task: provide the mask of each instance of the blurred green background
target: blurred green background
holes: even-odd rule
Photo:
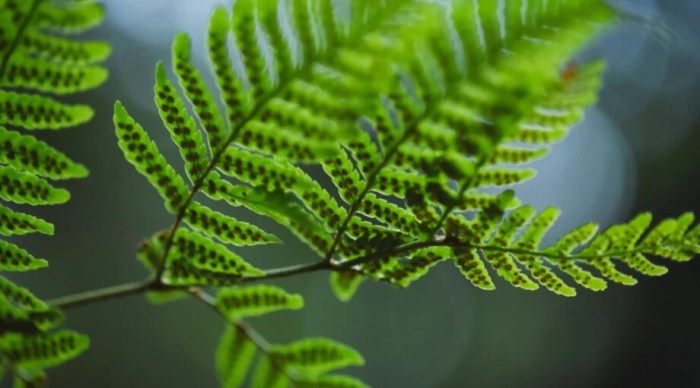
[[[306,336],[329,336],[354,346],[366,356],[367,366],[347,371],[378,387],[481,387],[700,386],[700,262],[671,266],[669,275],[659,279],[643,278],[637,287],[612,286],[605,294],[583,291],[574,299],[567,299],[542,291],[524,293],[500,282],[495,292],[475,290],[451,265],[440,266],[408,290],[398,290],[382,284],[365,283],[350,304],[339,303],[331,294],[326,274],[314,274],[278,282],[281,286],[304,295],[308,306],[302,312],[280,313],[251,322],[272,342],[285,342]],[[652,211],[657,217],[676,216],[689,209],[700,213],[700,41],[700,3],[696,0],[626,1],[624,6],[645,23],[626,21],[583,52],[581,58],[604,56],[610,63],[600,102],[550,156],[536,164],[540,175],[516,189],[523,201],[541,208],[550,204],[563,208],[563,217],[549,237],[550,241],[575,225],[591,220],[607,225],[625,220],[638,211]],[[42,136],[91,169],[91,178],[68,184],[74,198],[66,206],[42,209],[39,214],[56,223],[56,237],[21,237],[21,244],[40,257],[50,258],[51,268],[14,278],[47,298],[144,278],[147,274],[133,257],[137,242],[172,223],[154,189],[125,162],[117,146],[111,122],[112,104],[119,98],[152,135],[172,162],[178,155],[160,122],[151,99],[155,61],[168,58],[171,39],[178,30],[192,34],[198,63],[206,67],[204,48],[206,24],[216,0],[107,0],[107,21],[87,38],[108,40],[113,46],[110,81],[96,91],[70,98],[74,101],[87,101],[97,109],[96,119],[80,128]],[[151,306],[138,296],[69,311],[67,326],[91,335],[90,352],[50,373],[51,387],[215,387],[214,349],[225,324],[205,306],[189,300],[160,307]],[[262,226],[286,238],[287,245],[237,251],[263,269],[305,262],[315,258],[277,225],[265,221]],[[674,41],[656,38],[661,24],[666,22],[676,33]],[[237,209],[235,215],[244,219],[251,215]]]

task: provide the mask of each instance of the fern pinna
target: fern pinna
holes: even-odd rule
[[[90,120],[94,114],[89,106],[62,103],[53,96],[72,94],[97,87],[106,79],[107,71],[99,65],[110,53],[110,47],[104,42],[79,41],[65,36],[83,31],[99,23],[103,15],[103,7],[90,1],[16,0],[0,0],[0,199],[0,236],[9,236],[31,233],[53,234],[54,228],[51,223],[8,207],[8,202],[24,205],[53,205],[65,203],[70,197],[69,192],[53,185],[50,181],[87,177],[88,170],[34,135],[33,131],[56,130],[78,126]],[[61,323],[63,316],[61,312],[35,296],[26,289],[0,275],[0,357],[3,369],[12,370],[16,377],[15,387],[38,384],[44,379],[43,370],[67,361],[83,352],[89,344],[86,336],[67,330],[52,331]],[[34,270],[46,267],[49,263],[3,238],[0,242],[0,270],[9,272]]]
[[[603,0],[425,1],[393,0],[236,0],[231,11],[218,7],[211,16],[207,44],[216,90],[208,86],[202,72],[192,64],[190,38],[182,33],[173,40],[171,77],[163,62],[156,65],[154,95],[158,111],[182,157],[184,169],[174,168],[122,103],[115,105],[114,120],[119,144],[129,162],[154,185],[175,221],[141,243],[136,256],[152,274],[146,281],[60,298],[50,304],[60,310],[126,295],[143,294],[158,304],[190,296],[212,308],[229,323],[216,352],[216,370],[222,386],[285,387],[362,387],[366,384],[336,370],[365,363],[361,355],[346,345],[324,338],[307,338],[285,344],[269,344],[246,320],[251,317],[304,307],[303,297],[275,286],[250,283],[328,270],[332,289],[341,300],[348,301],[367,278],[405,288],[440,262],[451,261],[470,282],[482,289],[493,289],[496,277],[525,290],[543,287],[559,295],[574,296],[574,283],[592,290],[603,290],[609,281],[630,285],[637,280],[617,268],[621,263],[642,275],[661,275],[667,270],[649,260],[648,255],[686,262],[699,252],[700,228],[689,213],[653,226],[647,213],[599,233],[595,224],[583,225],[547,248],[539,245],[559,214],[557,208],[538,210],[519,203],[512,189],[502,190],[535,175],[525,164],[547,154],[550,145],[562,139],[596,97],[604,67],[600,60],[571,67],[567,64],[574,53],[615,21],[615,14]],[[216,201],[275,220],[304,242],[319,258],[302,265],[263,270],[234,247],[281,243],[279,237],[209,206]],[[332,184],[324,185],[310,174],[312,168],[324,171]],[[7,346],[29,346],[27,341],[8,336]],[[14,353],[4,352],[3,359],[13,361]],[[204,287],[217,288],[214,296]]]

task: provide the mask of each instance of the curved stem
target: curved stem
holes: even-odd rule
[[[397,255],[406,255],[419,250],[432,247],[446,247],[470,249],[540,257],[559,260],[564,259],[576,261],[584,261],[601,257],[601,255],[589,254],[575,254],[563,255],[551,252],[499,246],[467,243],[448,239],[436,239],[438,240],[419,241],[400,245],[388,250],[380,251],[352,260],[340,263],[333,263],[323,259],[312,263],[272,269],[259,276],[241,277],[231,276],[230,281],[220,286],[242,284],[296,276],[311,273],[323,271],[347,271],[359,265]],[[140,282],[135,282],[83,292],[55,299],[48,302],[49,305],[63,309],[73,308],[128,296],[141,294],[150,291],[199,290],[200,285],[196,284],[175,286],[164,284],[157,279]],[[633,248],[635,249],[606,252],[604,257],[619,257],[644,252],[643,248]]]
[[[47,302],[50,305],[62,309],[68,309],[96,303],[120,298],[131,295],[136,295],[144,293],[149,290],[154,289],[154,281],[150,281],[135,282],[127,283],[109,287],[87,291],[54,299]]]

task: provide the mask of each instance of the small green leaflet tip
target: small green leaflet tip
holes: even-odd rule
[[[172,49],[174,54],[179,56],[188,57],[190,56],[191,45],[191,41],[189,36],[185,32],[181,32],[176,35],[174,40]]]
[[[163,61],[157,61],[156,66],[155,76],[156,80],[156,85],[161,85],[167,82],[167,76]]]
[[[337,272],[337,271],[330,274],[330,282],[332,290],[336,297],[342,302],[349,302],[354,296],[360,286],[366,278],[364,275],[351,272]]]

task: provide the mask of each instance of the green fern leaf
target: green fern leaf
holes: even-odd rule
[[[565,235],[552,247],[547,249],[548,252],[550,249],[553,253],[564,256],[570,255],[575,248],[582,245],[586,245],[595,235],[598,229],[596,224],[588,223]],[[572,261],[563,258],[558,261],[552,258],[561,270],[571,276],[576,282],[585,287],[595,291],[599,291],[604,290],[607,286],[606,282],[602,279],[595,276],[587,270],[585,270]]]
[[[107,72],[104,68],[97,66],[85,66],[77,68],[71,65],[51,64],[41,60],[15,55],[7,63],[7,69],[0,80],[0,87],[19,88],[19,87],[33,89],[40,92],[58,94],[70,94],[95,88],[103,83],[107,78]]]
[[[117,102],[115,106],[114,122],[119,140],[119,145],[128,161],[135,166],[140,173],[147,177],[151,184],[155,187],[166,202],[166,209],[173,213],[177,212],[182,203],[188,196],[188,191],[184,181],[167,162],[158,149],[154,142],[150,140],[146,132],[128,113],[121,103]]]
[[[310,211],[322,221],[328,229],[337,228],[340,222],[346,215],[345,211],[320,184],[312,179],[300,169],[289,163],[284,163],[239,149],[228,148],[223,155],[222,161],[219,167],[226,174],[234,177],[257,187],[266,187],[269,191],[281,190],[293,193],[303,202]]]
[[[231,388],[240,387],[243,383],[250,367],[257,350],[256,346],[248,337],[242,328],[232,323],[226,325],[225,331],[218,345],[216,353],[216,368],[218,377],[222,387]]]
[[[33,256],[25,250],[13,244],[4,241],[0,241],[0,270],[5,271],[25,271],[48,267],[48,262],[43,259],[37,258]]]
[[[243,82],[239,79],[229,58],[229,54],[227,47],[228,35],[231,29],[231,25],[229,16],[223,7],[218,7],[213,14],[209,26],[208,42],[209,57],[219,90],[222,99],[226,108],[226,117],[228,122],[229,128],[232,128],[240,122],[246,114],[250,112],[251,106],[248,96],[244,91]],[[209,131],[210,136],[209,140],[211,147],[218,148],[223,140],[223,138]]]
[[[308,138],[301,134],[286,132],[280,127],[271,123],[254,122],[248,125],[240,131],[240,144],[248,148],[254,149],[277,157],[281,157],[293,162],[304,163],[311,163],[328,158],[332,157],[338,153],[337,146],[330,142],[323,142]]]
[[[223,242],[241,246],[267,244],[281,242],[278,238],[248,223],[240,221],[213,210],[203,205],[193,201],[189,206],[184,219],[190,227],[207,235],[218,239]]]
[[[512,256],[507,252],[484,252],[485,257],[501,277],[510,283],[514,286],[527,290],[535,290],[539,286],[520,270]],[[523,206],[511,212],[498,229],[494,237],[490,240],[490,244],[497,246],[507,247],[511,246],[513,238],[516,232],[531,219],[534,213],[534,208]]]
[[[86,336],[67,330],[63,330],[52,333],[28,336],[24,336],[17,334],[9,334],[0,338],[0,357],[8,363],[17,367],[26,368],[45,368],[55,366],[74,358],[86,350],[89,345],[89,340]]]
[[[87,106],[81,105],[68,105],[60,103],[50,98],[29,94],[10,92],[0,90],[0,125],[7,125],[20,126],[31,130],[40,129],[59,129],[76,126],[89,121],[93,116],[93,110]]]
[[[245,74],[250,86],[254,100],[260,101],[272,86],[273,82],[270,74],[267,69],[266,61],[262,51],[260,42],[261,38],[257,23],[256,1],[250,0],[243,0],[234,3],[233,12],[233,30],[237,48],[239,48],[245,70]]]
[[[488,169],[483,169],[479,171],[474,180],[473,187],[496,186],[504,186],[511,185],[525,181],[535,176],[535,171],[531,169],[521,170],[512,170],[504,169],[490,168]]]
[[[183,102],[172,84],[168,79],[162,63],[159,62],[156,67],[156,74],[155,99],[162,121],[170,133],[174,142],[178,147],[185,164],[185,169],[192,183],[197,177],[203,173],[208,163],[205,145],[201,134],[197,128],[194,120],[188,115]]]
[[[673,260],[688,260],[700,252],[700,245],[694,228],[689,232],[695,218],[688,212],[677,219],[662,222],[642,239],[643,234],[650,227],[651,217],[648,213],[641,214],[627,224],[616,225],[597,235],[598,227],[594,224],[585,224],[561,237],[556,243],[544,250],[538,247],[545,233],[551,228],[559,213],[556,208],[547,208],[530,220],[534,209],[525,205],[513,211],[501,224],[494,237],[488,242],[483,236],[491,236],[494,221],[478,221],[492,219],[497,213],[478,214],[474,221],[470,223],[454,218],[448,219],[448,243],[457,255],[456,264],[467,278],[481,288],[490,289],[488,274],[481,275],[485,272],[477,254],[479,249],[501,276],[515,286],[523,287],[523,274],[516,264],[521,263],[539,283],[555,293],[567,296],[575,296],[575,290],[566,284],[552,269],[557,269],[573,278],[580,285],[595,291],[604,290],[607,286],[605,280],[583,267],[588,266],[595,268],[603,277],[624,285],[636,285],[636,279],[617,270],[612,261],[616,260],[645,275],[658,276],[666,273],[666,268],[653,263],[645,256],[653,255]],[[520,239],[511,244],[512,236],[524,227]],[[451,239],[459,241],[456,245]]]
[[[633,285],[637,284],[637,280],[633,277],[617,270],[611,258],[604,255],[604,253],[609,247],[611,241],[602,235],[598,235],[585,249],[581,251],[581,255],[591,256],[590,264],[603,275],[602,276],[614,282],[625,285]]]
[[[55,188],[43,179],[31,174],[18,171],[10,167],[0,167],[0,183],[3,183],[0,187],[0,198],[20,204],[40,205],[55,204],[66,203],[71,196],[67,190]]]
[[[413,214],[401,207],[391,203],[373,194],[367,194],[359,207],[359,212],[375,219],[401,232],[414,236],[421,236],[423,229],[418,221],[414,218]]]
[[[484,290],[492,290],[496,288],[483,262],[479,257],[476,249],[454,249],[455,257],[454,263],[465,277],[475,286]]]
[[[282,289],[277,287],[264,285],[241,288],[228,288],[222,289],[217,292],[217,305],[222,313],[232,322],[244,318],[264,315],[273,312],[287,309],[292,310],[297,310],[302,308],[304,304],[303,299],[299,294],[289,294]]]
[[[393,268],[383,274],[390,282],[401,287],[407,287],[413,282],[426,275],[431,268],[440,262],[448,258],[450,254],[449,249],[443,248],[429,248],[416,252],[407,264]]]
[[[47,144],[31,136],[20,134],[0,127],[0,163],[8,165],[18,170],[53,179],[58,179],[81,178],[87,176],[88,172],[86,168],[79,164],[73,162],[60,152],[51,147]]]
[[[226,128],[222,119],[219,109],[214,102],[214,99],[202,77],[196,68],[190,63],[191,50],[189,37],[185,34],[179,34],[176,38],[173,44],[173,67],[182,88],[185,94],[192,105],[202,127],[206,132],[209,138],[209,144],[213,149],[219,145],[225,135]]]
[[[48,235],[52,235],[54,231],[53,225],[45,221],[33,216],[27,214],[15,212],[8,208],[0,205],[0,235],[10,236],[13,235],[20,235],[37,232]]]
[[[329,339],[321,338],[307,338],[285,345],[274,345],[270,347],[269,354],[275,361],[299,371],[305,374],[314,375],[319,375],[333,370],[350,366],[358,366],[364,364],[364,360],[361,355],[351,348],[347,346]]]
[[[240,275],[244,274],[251,275],[261,274],[261,272],[222,245],[214,243],[205,237],[193,232],[181,229],[176,232],[176,235],[173,241],[176,252],[173,252],[174,257],[183,257],[192,267],[202,270],[218,273],[234,275]]]
[[[576,290],[568,285],[548,267],[544,265],[541,258],[536,255],[523,254],[517,256],[518,261],[522,262],[541,285],[545,286],[549,290],[555,293],[565,296],[576,296]],[[535,250],[540,244],[545,234],[553,225],[560,213],[558,209],[551,207],[545,209],[532,219],[532,220],[523,232],[521,238],[515,243],[515,247],[527,250]]]
[[[196,233],[179,228],[173,241],[166,264],[164,267],[163,282],[167,284],[180,286],[185,285],[193,286],[208,285],[223,285],[229,283],[237,277],[248,276],[258,276],[263,273],[251,265],[222,245],[216,243]],[[150,272],[155,273],[161,267],[165,246],[169,237],[169,232],[162,232],[141,243],[136,257]],[[170,295],[176,300],[178,295],[154,291],[154,296],[162,295],[166,302]]]

